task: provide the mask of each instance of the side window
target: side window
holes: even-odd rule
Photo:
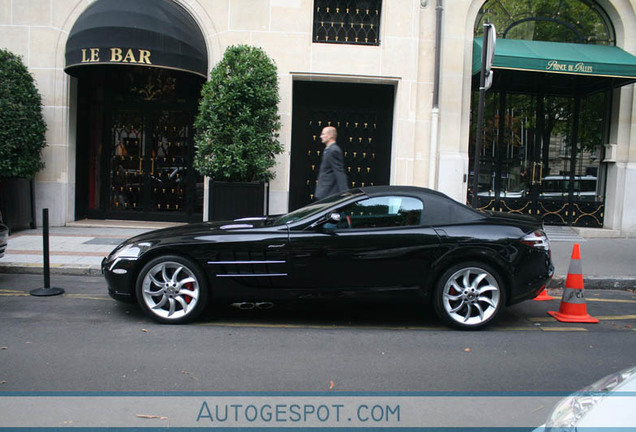
[[[420,225],[422,220],[423,210],[423,203],[418,199],[409,197],[397,196],[387,196],[362,200],[340,209],[341,220],[336,228],[343,229],[378,228],[408,226]]]

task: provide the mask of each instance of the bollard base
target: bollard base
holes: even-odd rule
[[[62,294],[65,292],[64,289],[60,288],[51,287],[49,288],[41,288],[35,289],[30,291],[30,295],[35,296],[53,296]]]

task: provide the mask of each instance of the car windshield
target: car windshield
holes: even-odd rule
[[[290,223],[318,213],[342,201],[344,201],[352,197],[361,195],[364,193],[359,189],[353,189],[334,195],[332,195],[323,199],[300,208],[282,216],[275,222],[275,225],[282,225]]]

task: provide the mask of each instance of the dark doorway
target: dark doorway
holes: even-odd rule
[[[76,218],[104,218],[175,221],[193,221],[202,219],[202,177],[192,169],[193,151],[193,123],[203,79],[194,75],[159,69],[111,66],[102,68],[92,67],[89,73],[79,76],[77,160]]]
[[[394,96],[395,88],[391,85],[334,83],[296,81],[293,87],[292,139],[289,210],[301,207],[313,201],[315,188],[321,153],[325,149],[319,138],[323,126],[335,126],[338,130],[338,143],[344,151],[345,167],[350,187],[359,187],[389,184],[390,178],[391,145]]]

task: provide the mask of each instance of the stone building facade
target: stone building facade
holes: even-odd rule
[[[141,0],[0,0],[0,46],[22,56],[43,96],[48,144],[43,153],[46,168],[36,178],[36,208],[49,208],[51,224],[57,226],[82,218],[106,218],[198,220],[204,217],[200,178],[191,172],[192,133],[191,120],[197,89],[229,45],[248,44],[262,47],[277,64],[280,82],[281,141],[286,151],[277,158],[276,177],[269,186],[269,211],[274,215],[310,202],[321,148],[316,134],[325,123],[338,125],[352,186],[379,184],[414,185],[435,188],[462,202],[470,200],[475,114],[476,82],[473,53],[485,2],[478,0],[154,0],[150,4],[168,3],[186,13],[180,29],[201,35],[205,51],[199,60],[206,62],[204,74],[191,65],[152,64],[162,48],[147,48],[142,37],[126,46],[108,46],[118,30],[101,32],[103,41],[89,39],[84,47],[77,23],[90,27],[91,10],[99,3],[109,3],[113,13],[129,14],[125,4],[149,3]],[[636,96],[628,73],[610,84],[608,74],[601,76],[605,96],[601,144],[589,150],[597,166],[580,172],[573,166],[558,174],[596,177],[595,195],[603,207],[585,211],[596,222],[582,226],[595,226],[623,234],[636,233]],[[632,0],[600,0],[592,5],[602,10],[613,32],[609,44],[636,55],[636,3]],[[512,157],[525,160],[499,175],[518,185],[527,167],[529,149],[522,143],[513,145]],[[182,92],[168,97],[150,96],[142,85],[151,79]],[[500,209],[508,186],[495,182],[493,200],[482,201],[482,207]],[[115,184],[117,161],[128,161],[125,185]],[[137,139],[171,144],[171,151],[149,145],[131,150]],[[115,49],[90,65],[96,43]],[[175,133],[159,136],[158,127],[174,125]],[[569,212],[568,217],[560,216],[558,223],[578,225]],[[544,184],[546,172],[526,184]],[[531,213],[530,207],[511,207],[507,210]],[[545,147],[556,148],[554,130]],[[136,120],[145,126],[143,132],[129,125]],[[80,64],[69,64],[73,48]],[[180,176],[181,183],[171,183],[174,172]],[[137,15],[140,27],[145,26],[143,14]],[[125,93],[135,89],[136,100]],[[167,199],[154,197],[159,189]],[[161,181],[159,187],[143,183]],[[531,194],[529,185],[520,196]],[[578,191],[566,190],[571,199]],[[539,158],[533,166],[543,166]]]

